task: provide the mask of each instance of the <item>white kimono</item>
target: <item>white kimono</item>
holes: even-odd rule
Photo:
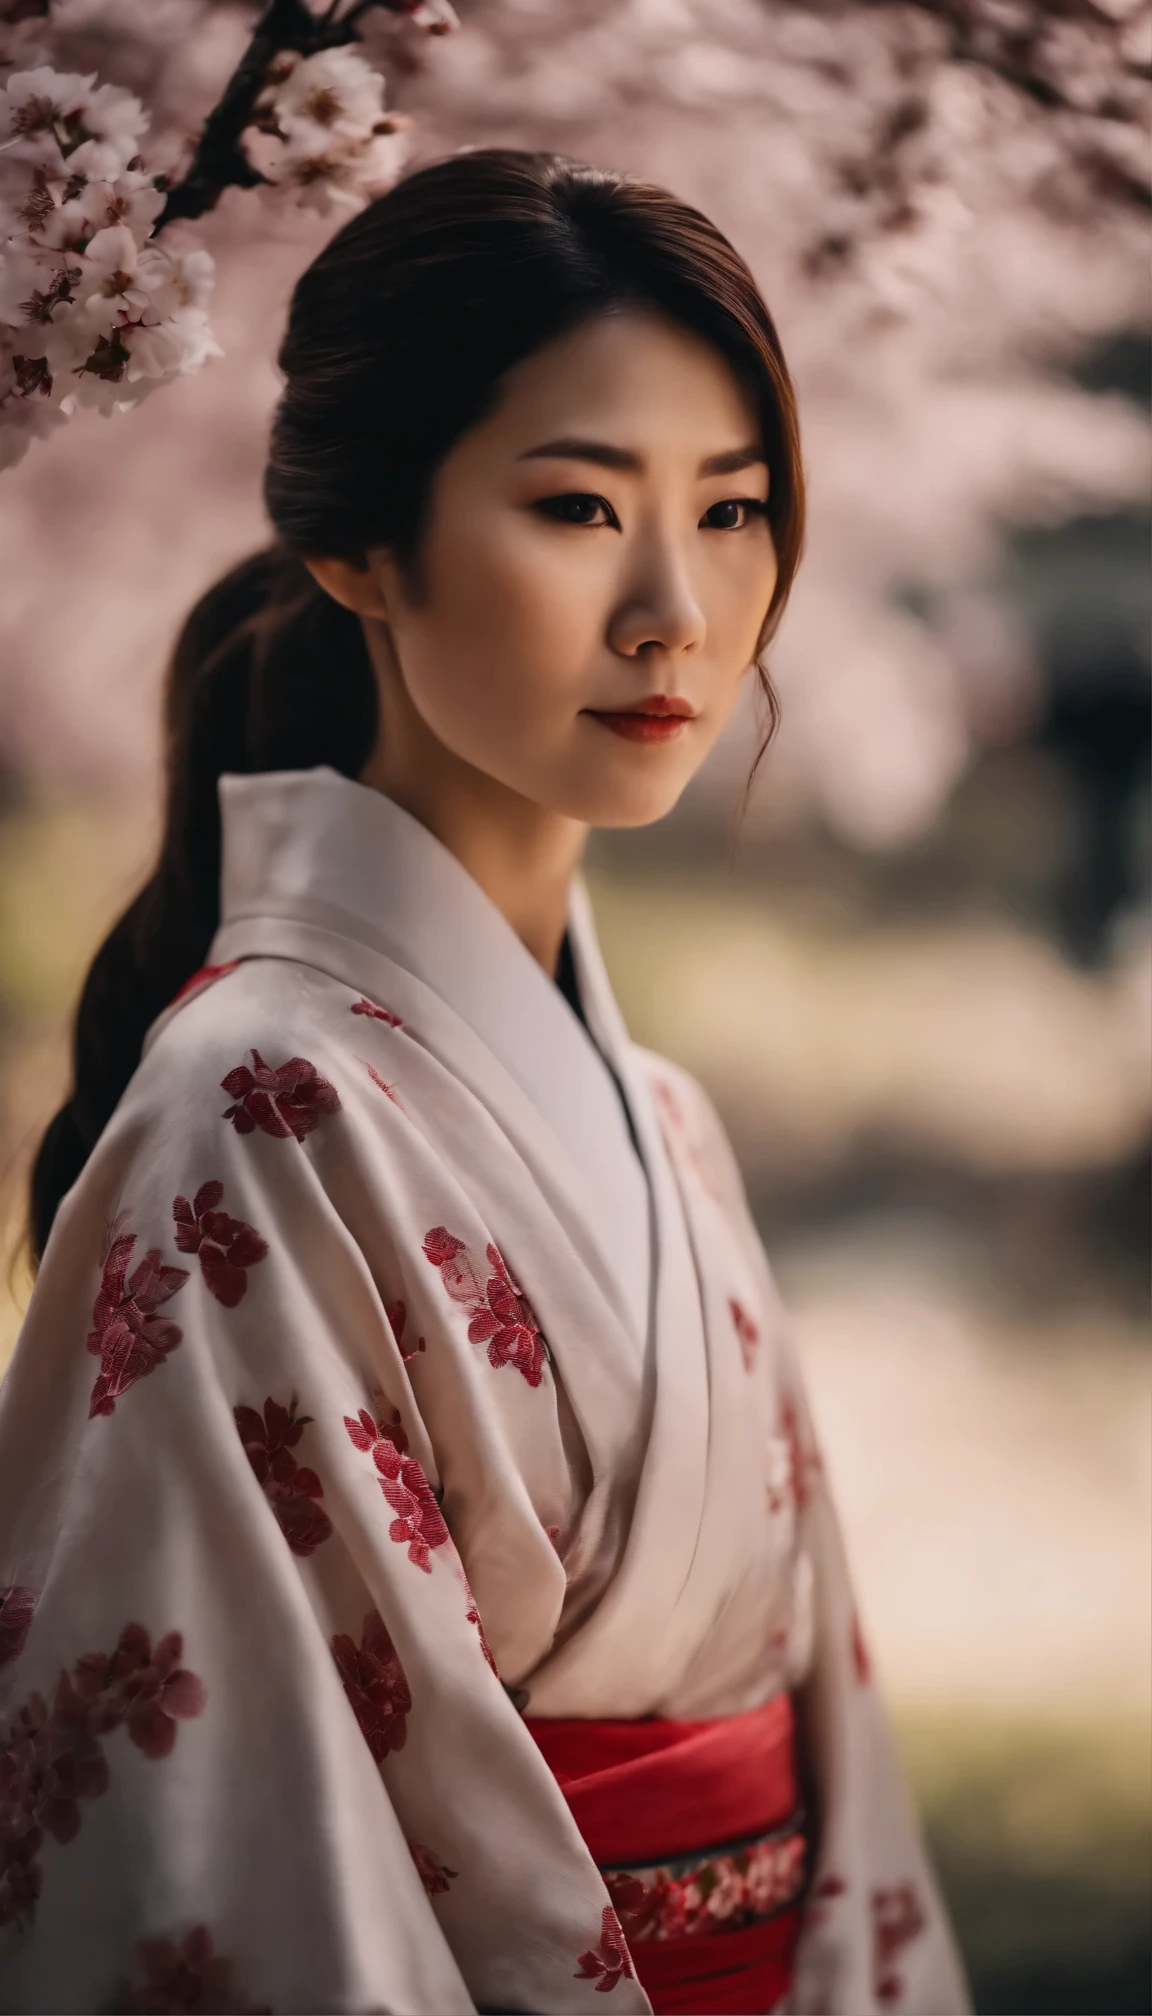
[[[141,1064],[56,1222],[0,1404],[0,2010],[9,2011],[544,2012],[649,2010],[602,1879],[521,1716],[722,1718],[791,1688],[805,1696],[820,1805],[819,1844],[789,2008],[810,2016],[958,2016],[969,2007],[953,1945],[908,1807],[856,1621],[839,1538],[776,1293],[721,1123],[695,1081],[629,1041],[602,966],[584,888],[576,884],[568,923],[586,1028],[485,895],[435,837],[382,795],[324,769],[223,779],[223,919],[205,971],[151,1029]]]

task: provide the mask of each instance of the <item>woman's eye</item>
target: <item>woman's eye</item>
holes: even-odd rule
[[[610,507],[604,499],[591,493],[566,493],[562,495],[540,500],[536,508],[548,515],[564,522],[581,525],[614,524],[615,520]]]
[[[743,529],[754,515],[764,516],[767,500],[744,498],[724,500],[712,506],[705,514],[702,523],[713,529],[731,530]]]

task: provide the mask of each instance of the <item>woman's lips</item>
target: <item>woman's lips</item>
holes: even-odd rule
[[[685,728],[687,720],[695,717],[689,703],[677,700],[669,701],[660,696],[644,710],[584,710],[594,719],[610,730],[629,739],[651,743],[661,743],[674,739]]]

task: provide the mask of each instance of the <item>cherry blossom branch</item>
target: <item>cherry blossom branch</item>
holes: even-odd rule
[[[269,180],[247,156],[241,136],[257,122],[257,102],[267,87],[270,64],[287,50],[306,57],[360,40],[360,19],[378,6],[395,14],[416,16],[426,10],[408,0],[360,0],[345,15],[338,12],[340,0],[331,0],[324,15],[313,13],[304,0],[267,0],[248,44],[221,97],[204,124],[188,171],[167,190],[164,207],[154,228],[154,236],[175,220],[198,218],[214,207],[226,187],[252,188]],[[444,9],[444,26],[450,25],[452,16]]]
[[[405,120],[385,112],[383,75],[354,50],[362,17],[378,5],[433,33],[457,25],[449,0],[363,0],[341,12],[340,0],[330,0],[323,15],[304,0],[262,0],[254,33],[199,136],[188,171],[178,180],[150,172],[139,144],[150,114],[136,94],[79,71],[62,71],[34,56],[30,67],[13,66],[0,86],[0,468],[15,466],[34,436],[47,434],[82,404],[108,412],[130,408],[165,380],[197,370],[220,351],[206,317],[215,268],[206,248],[170,252],[155,241],[165,223],[204,216],[226,188],[266,186],[275,201],[293,192],[299,203],[326,216],[344,206],[358,207],[393,183],[406,155]],[[37,6],[43,15],[49,0],[0,0],[0,24]]]

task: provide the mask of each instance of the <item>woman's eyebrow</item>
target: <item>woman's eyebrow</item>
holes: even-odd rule
[[[645,465],[643,457],[634,451],[584,437],[568,436],[554,439],[522,452],[518,459],[559,458],[586,462],[631,473],[643,473]],[[739,448],[720,452],[701,461],[697,473],[700,478],[733,473],[759,465],[766,465],[767,459],[761,443],[749,443]]]
[[[571,436],[557,438],[523,452],[518,459],[557,458],[583,461],[631,472],[641,472],[644,466],[643,458],[635,453],[610,444],[580,437]]]
[[[747,468],[759,465],[767,467],[767,457],[761,443],[751,443],[740,448],[719,453],[702,461],[697,474],[703,477],[736,473]]]

